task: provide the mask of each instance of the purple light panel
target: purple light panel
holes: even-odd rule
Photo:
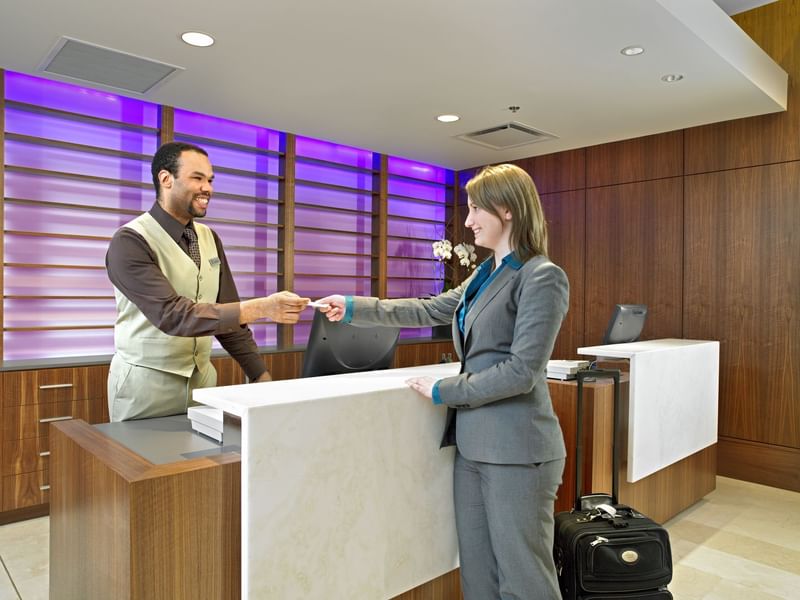
[[[253,198],[269,199],[276,200],[278,197],[278,181],[261,179],[227,173],[215,172],[215,177],[213,185],[215,194],[231,194]]]
[[[413,161],[397,157],[388,157],[388,172],[391,174],[414,178],[445,185],[452,185],[454,179],[453,172],[447,169]]]
[[[332,254],[311,254],[295,253],[295,274],[334,275],[371,276],[371,257],[343,256]]]
[[[6,132],[103,148],[151,156],[157,148],[157,138],[155,134],[132,130],[124,128],[77,121],[62,117],[30,112],[12,108],[6,108]]]
[[[294,325],[293,334],[293,341],[295,345],[303,346],[307,345],[311,327],[311,321],[302,321]]]
[[[332,294],[336,294],[370,296],[371,283],[369,278],[348,278],[316,276],[311,277],[299,276],[295,276],[295,290],[298,294],[317,299]]]
[[[370,213],[372,209],[372,196],[371,192],[366,193],[352,192],[328,189],[309,185],[297,184],[295,187],[295,203],[312,204],[318,206],[340,208],[363,211]]]
[[[52,268],[53,269],[41,268],[5,267],[4,272],[4,295],[49,296],[53,295],[62,296],[114,296],[113,287],[106,274],[105,270],[87,270]]]
[[[432,328],[406,328],[400,330],[400,339],[406,339],[429,338],[432,336]]]
[[[273,347],[277,346],[277,326],[274,324],[250,324],[249,327],[253,335],[256,345],[260,347]],[[217,350],[222,348],[218,341],[212,337],[212,349]]]
[[[4,303],[4,327],[11,327],[86,326],[113,324],[116,318],[115,300],[111,299],[98,300],[86,299],[79,302],[69,299],[13,299],[5,298]]]
[[[176,141],[185,141],[199,146],[206,150],[213,168],[223,167],[248,171],[255,173],[275,175],[279,175],[280,160],[278,156],[262,154],[215,145],[209,142],[198,143],[192,140],[176,135]]]
[[[152,182],[149,162],[52,147],[7,140],[5,144],[5,157],[6,165],[25,167],[44,170],[140,182]]]
[[[440,222],[444,228],[446,213],[446,208],[444,204],[437,205],[409,200],[402,200],[394,198],[388,198],[388,214],[391,216],[396,216],[422,219]]]
[[[273,276],[255,275],[233,271],[237,291],[241,299],[260,297],[267,296],[277,291],[277,278]]]
[[[433,258],[432,247],[431,242],[423,240],[423,241],[399,239],[394,239],[390,238],[388,241],[388,253],[389,257],[406,258],[414,258],[429,259]]]
[[[215,231],[223,242],[223,246],[226,250],[230,246],[236,246],[252,248],[277,248],[278,236],[277,228],[273,227],[255,227],[251,225],[243,224],[235,224],[216,222],[207,217],[203,222]]]
[[[280,151],[281,133],[261,127],[175,108],[174,113],[174,129],[177,137],[180,133],[195,136],[207,138],[267,150]],[[198,144],[202,146],[202,141]]]
[[[254,251],[250,249],[244,249],[226,248],[225,253],[231,270],[235,273],[239,272],[262,273],[268,272],[275,273],[278,271],[278,260],[276,252],[264,252]]]
[[[156,199],[153,187],[145,188],[74,180],[51,175],[39,176],[16,172],[6,168],[5,177],[5,197],[65,203],[80,205],[132,210],[138,212],[148,211]]]
[[[315,231],[298,230],[295,234],[295,249],[302,250],[326,252],[335,252],[368,255],[371,253],[371,237],[367,235],[351,234],[330,233]]]
[[[67,234],[106,237],[110,238],[118,228],[132,219],[136,215],[118,214],[83,209],[55,208],[44,205],[32,205],[6,201],[5,206],[5,231],[20,231],[40,233]],[[22,245],[36,246],[52,239],[26,237],[18,238]],[[83,245],[83,240],[61,240],[64,244]],[[6,239],[6,249],[10,245]],[[107,246],[109,241],[102,242]]]
[[[4,333],[4,360],[24,360],[61,357],[103,355],[114,354],[114,343],[113,328],[107,329],[65,330],[8,331]]]
[[[387,267],[389,278],[408,278],[443,279],[445,271],[444,264],[435,259],[427,260],[415,260],[397,259],[389,258]]]
[[[419,182],[415,182],[389,177],[388,184],[388,192],[390,196],[401,196],[441,203],[444,204],[447,199],[447,187]]]
[[[265,224],[278,224],[278,204],[247,200],[239,200],[221,196],[212,196],[209,206],[206,219],[223,219]]]
[[[34,264],[69,265],[104,267],[104,259],[108,246],[108,242],[104,240],[73,240],[61,238],[36,238],[29,236],[6,234],[4,241],[5,252],[4,259],[5,263]]]
[[[304,163],[298,158],[296,165],[295,173],[298,180],[302,180],[341,186],[352,188],[359,190],[371,191],[373,184],[373,174],[367,173],[308,163]]]
[[[350,166],[367,169],[373,169],[373,152],[348,146],[297,136],[295,143],[295,149],[298,156],[334,162]]]
[[[159,128],[159,109],[158,105],[113,94],[66,83],[53,81],[27,75],[5,71],[5,90],[6,100],[16,101],[35,105],[152,128]]]
[[[435,296],[442,292],[442,282],[434,280],[392,279],[387,280],[387,296],[391,298],[425,298]]]
[[[420,240],[428,240],[433,241],[441,239],[444,232],[444,226],[441,224],[395,219],[390,219],[388,222],[388,236],[395,236],[416,238]]]
[[[295,214],[295,223],[298,228],[306,227],[325,228],[333,231],[358,233],[365,234],[370,234],[372,227],[372,220],[371,215],[339,212],[322,209],[313,209],[301,207],[296,207]]]

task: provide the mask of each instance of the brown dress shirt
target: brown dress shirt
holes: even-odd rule
[[[249,327],[239,324],[240,310],[239,305],[240,299],[219,237],[212,231],[220,261],[220,279],[218,296],[215,303],[198,303],[177,294],[158,266],[155,254],[142,236],[128,227],[121,227],[113,236],[106,255],[107,274],[113,285],[135,304],[152,324],[168,335],[191,337],[214,335],[222,346],[240,365],[249,379],[254,381],[266,371]],[[156,201],[149,213],[188,255],[188,246],[183,234],[185,226],[173,218]]]

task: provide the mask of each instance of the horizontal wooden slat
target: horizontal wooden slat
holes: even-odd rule
[[[285,153],[278,151],[255,147],[228,141],[194,135],[176,131],[174,135],[176,141],[186,141],[201,146],[205,144],[231,149],[258,155],[274,157],[282,157]]]
[[[89,145],[46,138],[12,133],[6,133],[6,139],[20,142],[32,145],[39,145],[87,153],[142,161],[144,163],[149,163],[152,158],[148,155]]]
[[[51,108],[6,99],[5,104],[7,108],[12,108],[22,110],[33,113],[54,116],[71,120],[137,131],[144,133],[150,133],[157,134],[159,129],[115,120],[96,117],[64,110]]]
[[[375,175],[379,173],[376,169],[361,167],[333,161],[304,156],[299,154],[295,157],[297,163],[311,164],[315,165],[331,167],[336,169],[368,175]]]

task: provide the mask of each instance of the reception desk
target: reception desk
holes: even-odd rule
[[[627,409],[627,481],[636,482],[717,443],[719,368],[719,342],[677,339],[662,339],[629,343],[579,348],[578,353],[584,355],[628,359],[630,363],[630,391]]]
[[[439,378],[459,372],[457,363],[430,366],[196,390],[193,399],[241,418],[242,528],[242,593],[244,598],[298,598],[327,600],[335,598],[389,599],[451,571],[458,566],[452,495],[453,448],[439,450],[446,409],[423,400],[403,382],[410,377],[428,375]]]
[[[403,383],[410,376],[442,377],[459,372],[457,363],[377,372],[196,390],[195,398],[226,411],[238,421],[238,431],[227,430],[221,446],[192,433],[183,417],[91,426],[78,420],[52,426],[51,597],[60,599],[114,599],[251,598],[459,600],[457,551],[452,502],[452,448],[438,448],[446,410],[422,399]],[[661,521],[713,490],[715,465],[713,445],[635,483],[621,481],[620,499]],[[584,430],[587,457],[583,487],[605,492],[610,482],[611,381],[601,380],[587,385]],[[549,381],[549,388],[569,449],[575,446],[575,382]],[[570,452],[556,510],[569,510],[574,492],[574,457]],[[628,383],[623,377],[623,404],[627,405]]]

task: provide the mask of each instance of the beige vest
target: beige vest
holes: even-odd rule
[[[190,377],[196,366],[202,374],[210,367],[211,337],[183,337],[167,335],[153,325],[131,301],[115,288],[117,315],[115,326],[115,345],[117,355],[128,363]],[[159,267],[178,295],[186,297],[195,302],[216,302],[219,286],[220,263],[213,235],[209,228],[195,221],[194,226],[198,239],[201,257],[200,269],[148,212],[125,225],[142,235],[156,256]]]

